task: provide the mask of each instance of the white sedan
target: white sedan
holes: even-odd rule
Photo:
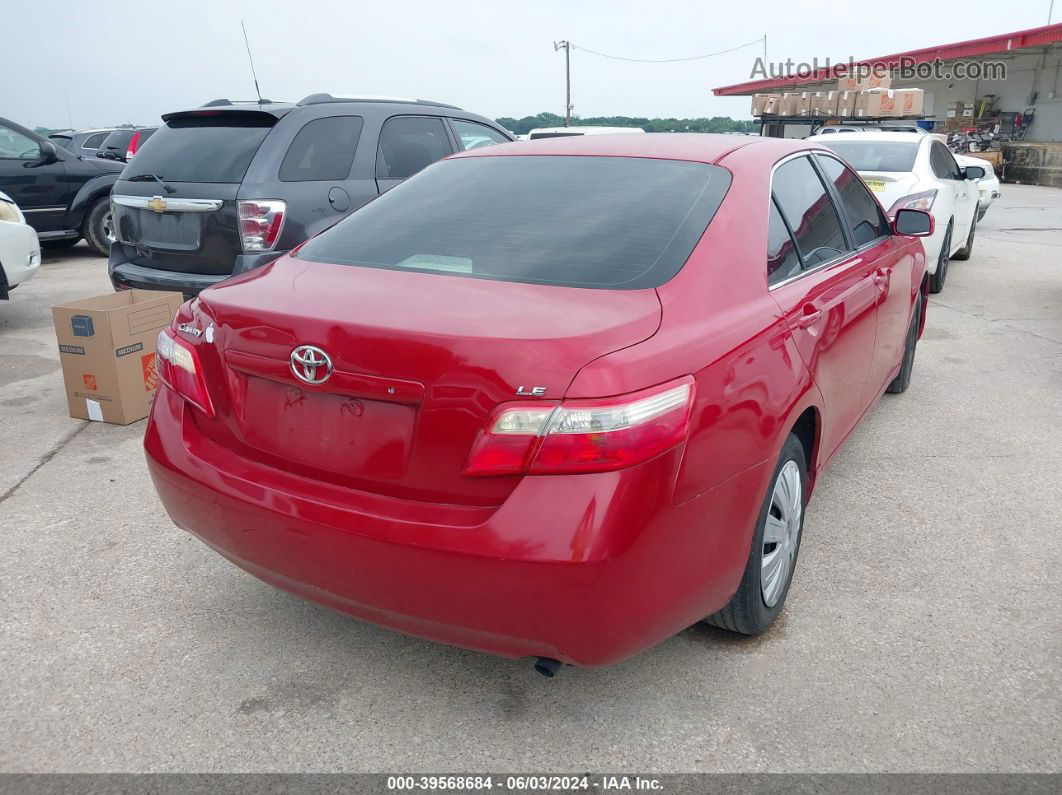
[[[41,261],[40,249],[36,231],[25,223],[25,219],[17,205],[4,193],[0,191],[0,300],[6,300],[10,290],[36,273]]]
[[[985,168],[986,172],[985,176],[977,180],[977,185],[980,195],[978,205],[978,221],[983,217],[994,200],[1000,197],[1000,182],[994,171],[991,162],[979,158],[975,155],[966,155],[956,154],[955,158],[960,166],[981,166]]]
[[[898,209],[911,208],[928,211],[934,217],[935,228],[933,236],[922,238],[929,270],[931,292],[938,293],[943,289],[950,259],[964,260],[969,258],[974,244],[979,198],[976,180],[986,175],[982,164],[961,167],[944,144],[933,135],[915,135],[899,132],[865,132],[826,136],[816,142],[833,149],[855,168],[892,217]]]

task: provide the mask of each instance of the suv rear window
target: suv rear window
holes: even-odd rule
[[[506,281],[594,288],[631,289],[658,287],[679,272],[718,208],[730,184],[729,172],[716,166],[690,162],[640,158],[576,156],[487,156],[442,161],[379,197],[332,228],[304,244],[297,254],[300,259],[368,267],[429,272]]]
[[[149,146],[138,152],[121,177],[127,179],[141,175],[154,174],[168,182],[240,183],[254,155],[276,120],[262,114],[244,118],[206,117],[172,119],[155,133]]]

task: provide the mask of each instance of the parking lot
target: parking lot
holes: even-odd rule
[[[933,297],[910,391],[884,397],[827,472],[809,509],[797,577],[781,620],[764,635],[747,639],[699,625],[614,668],[567,669],[553,681],[535,675],[528,660],[506,660],[422,641],[364,624],[259,583],[171,524],[150,485],[140,446],[144,421],[123,428],[68,418],[49,308],[56,303],[109,291],[105,262],[83,246],[47,254],[40,273],[0,305],[0,544],[0,699],[0,767],[5,771],[434,771],[627,769],[645,771],[1056,771],[1061,768],[1062,634],[1062,280],[1062,189],[1007,185],[980,225],[972,260],[953,263],[944,293]]]

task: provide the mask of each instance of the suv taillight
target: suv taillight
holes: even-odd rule
[[[169,329],[163,329],[158,335],[156,354],[156,368],[160,379],[184,399],[191,403],[209,417],[214,417],[214,412],[198,357],[194,347],[178,337]]]
[[[244,251],[267,251],[273,249],[279,237],[283,225],[286,207],[284,200],[263,200],[237,201],[242,246]]]
[[[137,130],[133,135],[128,144],[125,156],[127,161],[133,158],[138,149],[140,140],[141,133]]]
[[[571,399],[559,403],[535,402],[502,404],[491,416],[475,441],[463,471],[468,475],[585,473],[620,469],[652,459],[686,439],[695,386],[692,375],[669,383],[623,396],[601,399]]]

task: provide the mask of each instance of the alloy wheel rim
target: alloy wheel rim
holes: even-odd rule
[[[761,593],[764,604],[768,607],[773,607],[781,597],[793,567],[798,546],[803,508],[802,491],[802,481],[799,467],[795,461],[789,460],[783,465],[774,483],[764,531],[761,552]]]
[[[107,213],[104,218],[101,225],[104,236],[107,241],[112,244],[116,242],[116,236],[113,229],[112,218],[111,214]]]

